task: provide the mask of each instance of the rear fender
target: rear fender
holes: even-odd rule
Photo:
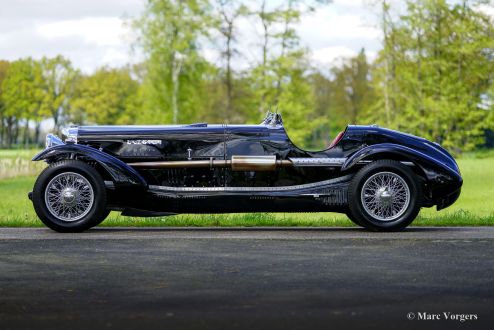
[[[32,160],[35,161],[45,160],[49,162],[53,159],[62,159],[74,156],[82,156],[97,162],[111,177],[116,187],[140,187],[147,188],[147,183],[143,177],[134,169],[122,161],[97,149],[88,146],[76,144],[61,144],[46,149],[37,154]]]
[[[382,159],[384,159],[390,155],[395,155],[400,160],[405,159],[410,161],[420,168],[429,182],[436,182],[441,181],[445,174],[451,177],[452,180],[462,182],[462,179],[459,173],[445,162],[441,161],[441,156],[440,155],[436,158],[421,151],[404,146],[390,143],[385,143],[368,146],[358,151],[347,159],[342,166],[342,171],[351,169],[353,167],[360,161],[371,158],[376,159],[379,155],[383,155]]]

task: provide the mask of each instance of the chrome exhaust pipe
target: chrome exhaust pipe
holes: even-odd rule
[[[288,160],[277,160],[275,156],[237,156],[233,155],[231,160],[216,160],[211,157],[209,160],[171,161],[145,162],[128,163],[127,165],[137,168],[157,169],[176,168],[225,168],[230,167],[234,171],[273,171],[279,167],[286,167],[294,165]]]

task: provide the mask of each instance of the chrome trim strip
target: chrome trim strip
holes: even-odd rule
[[[105,186],[107,189],[111,189],[113,190],[115,189],[115,185],[113,181],[105,180],[104,182]]]
[[[294,167],[315,167],[322,166],[320,167],[335,166],[342,166],[347,159],[348,158],[298,158],[288,158],[292,163]],[[372,162],[372,160],[362,160],[357,163],[363,165],[368,164]],[[414,164],[413,162],[405,161],[401,161],[402,164],[409,166],[413,166]]]
[[[317,187],[340,183],[350,180],[353,175],[347,175],[337,178],[318,182],[305,184],[289,186],[273,187],[177,187],[165,186],[149,185],[149,190],[154,190],[174,192],[268,192],[287,191],[317,188]]]
[[[344,163],[347,158],[299,158],[293,157],[295,158],[289,158],[289,159],[293,164],[293,166],[297,167],[301,167],[326,166],[340,166]]]

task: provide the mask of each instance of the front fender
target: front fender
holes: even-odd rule
[[[352,155],[346,160],[342,166],[343,171],[351,168],[360,161],[369,158],[374,158],[380,154],[387,155],[392,154],[409,160],[422,169],[429,181],[435,181],[439,179],[438,175],[445,174],[451,177],[452,180],[458,182],[461,186],[462,180],[461,176],[455,165],[454,160],[448,159],[443,155],[435,152],[431,149],[429,154],[409,147],[391,143],[383,143],[365,147]]]
[[[46,160],[63,155],[80,155],[95,161],[105,169],[112,178],[116,186],[130,186],[147,188],[147,183],[143,177],[134,169],[122,161],[97,149],[88,146],[76,144],[61,144],[45,149],[32,158],[33,161]]]

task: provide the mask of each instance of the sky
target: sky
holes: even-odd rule
[[[137,50],[131,50],[136,36],[128,26],[129,18],[140,16],[146,0],[0,0],[0,59],[13,60],[29,56],[37,59],[46,56],[50,57],[60,54],[71,60],[74,66],[89,74],[101,66],[119,67],[129,63],[137,63],[143,59],[143,55]],[[314,63],[330,67],[343,57],[355,55],[363,46],[371,59],[375,57],[381,45],[381,35],[376,23],[377,15],[368,0],[333,0],[332,4],[302,18],[298,31],[303,45],[309,48]],[[242,31],[241,41],[237,47],[242,55],[235,64],[239,69],[256,60],[258,54],[252,53],[258,40],[255,36],[256,28],[246,20],[238,24],[239,31]],[[203,53],[206,58],[216,62],[218,55],[216,48],[212,45],[204,45]]]

